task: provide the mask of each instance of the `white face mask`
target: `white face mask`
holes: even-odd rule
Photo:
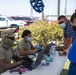
[[[65,23],[61,23],[60,26],[60,27],[64,29],[66,26],[66,24]]]
[[[25,40],[30,41],[32,40],[32,37],[29,37]]]

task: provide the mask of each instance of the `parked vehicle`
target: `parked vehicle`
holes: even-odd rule
[[[20,20],[23,21],[27,23],[27,25],[32,24],[34,21],[34,19],[30,17],[20,16],[12,16],[10,17],[16,20]]]
[[[10,17],[8,16],[2,16],[1,14],[0,19],[0,28],[4,28],[15,27],[23,27],[26,23],[27,22],[20,21],[16,21]]]

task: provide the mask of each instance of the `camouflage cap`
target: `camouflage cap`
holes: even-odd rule
[[[1,37],[7,36],[10,37],[14,37],[16,35],[11,31],[13,30],[6,30],[1,32]]]

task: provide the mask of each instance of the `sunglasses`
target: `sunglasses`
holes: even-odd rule
[[[6,37],[12,40],[15,40],[15,37]]]
[[[65,22],[63,21],[61,22],[58,23],[61,24]]]

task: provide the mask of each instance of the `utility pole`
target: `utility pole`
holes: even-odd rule
[[[57,17],[61,16],[60,15],[60,0],[58,0],[57,5]]]
[[[33,8],[31,6],[30,15],[31,19],[33,16]]]
[[[42,12],[42,20],[44,20],[44,9]]]
[[[67,0],[65,0],[64,12],[64,13],[66,17],[67,5]]]

